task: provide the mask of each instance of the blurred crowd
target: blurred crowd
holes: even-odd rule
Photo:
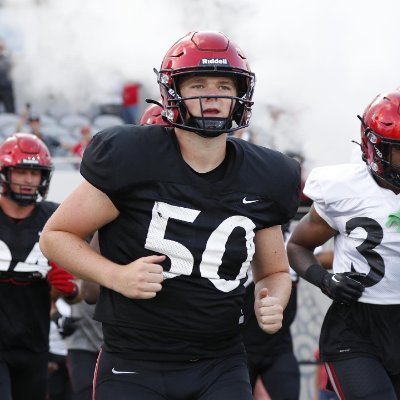
[[[133,81],[126,81],[121,88],[120,95],[120,104],[101,106],[89,114],[84,112],[72,112],[67,109],[63,110],[58,107],[50,107],[46,110],[38,111],[44,107],[37,107],[28,98],[22,109],[18,110],[12,77],[13,59],[12,54],[4,40],[0,38],[0,141],[17,132],[33,133],[44,141],[53,157],[59,157],[72,156],[80,159],[86,146],[93,134],[105,128],[125,123],[132,124],[139,123],[140,84]]]

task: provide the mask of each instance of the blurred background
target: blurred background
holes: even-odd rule
[[[146,105],[145,98],[159,99],[159,92],[153,67],[158,69],[165,53],[176,40],[192,30],[221,30],[242,48],[257,79],[250,130],[256,143],[287,152],[298,152],[303,158],[304,175],[315,166],[361,160],[358,148],[351,140],[359,141],[360,124],[357,117],[377,93],[393,90],[400,86],[400,40],[398,32],[400,5],[399,0],[302,0],[134,0],[0,0],[0,46],[9,63],[9,76],[13,91],[13,110],[0,102],[0,139],[15,131],[17,124],[20,131],[30,131],[35,121],[41,123],[39,129],[51,146],[56,168],[49,195],[50,200],[61,201],[80,180],[79,161],[88,137],[104,127],[127,122],[137,122]],[[313,397],[314,357],[321,322],[329,301],[313,287],[302,281],[299,286],[299,310],[293,327],[296,354],[301,364],[303,400]]]
[[[0,34],[13,56],[13,78],[17,111],[21,112],[28,101],[37,112],[51,114],[59,119],[63,115],[76,112],[93,117],[101,111],[116,111],[122,101],[121,94],[123,86],[130,82],[140,84],[138,107],[143,111],[146,97],[158,98],[159,94],[153,67],[159,68],[163,56],[173,42],[189,31],[206,29],[223,31],[242,47],[257,78],[254,109],[251,126],[259,143],[283,150],[297,150],[304,154],[307,168],[319,165],[348,161],[355,146],[350,140],[359,140],[359,124],[356,117],[377,93],[400,86],[400,63],[398,25],[400,2],[393,0],[382,0],[378,3],[371,0],[302,0],[263,0],[138,0],[134,1],[126,0],[0,0]]]

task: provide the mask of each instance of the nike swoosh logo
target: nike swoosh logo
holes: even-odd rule
[[[243,204],[248,204],[258,202],[260,201],[258,199],[254,200],[248,200],[245,198],[247,197],[243,198]]]
[[[123,371],[117,370],[114,368],[112,368],[112,373],[115,374],[137,374],[137,372],[131,371]]]

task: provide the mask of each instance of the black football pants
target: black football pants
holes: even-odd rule
[[[47,388],[48,364],[48,353],[35,353],[24,351],[15,351],[11,352],[3,352],[0,356],[0,400],[45,400]]]
[[[138,399],[143,400],[220,400],[224,399],[235,400],[252,400],[252,392],[248,373],[246,355],[240,355],[215,359],[184,361],[138,361],[119,358],[113,354],[102,351],[99,357],[95,379],[95,400],[107,400],[111,399],[126,400]]]

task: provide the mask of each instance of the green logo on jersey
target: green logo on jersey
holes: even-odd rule
[[[398,225],[397,226],[397,232],[400,232],[400,210],[395,213],[392,213],[390,214],[386,223],[386,227],[390,227],[394,224]]]

